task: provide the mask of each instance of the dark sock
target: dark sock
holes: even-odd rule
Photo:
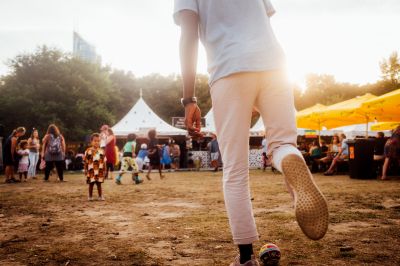
[[[247,244],[243,245],[238,245],[239,249],[240,257],[240,264],[243,264],[248,261],[251,260],[251,255],[253,255],[253,248],[252,244]]]

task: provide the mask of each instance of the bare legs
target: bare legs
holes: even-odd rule
[[[89,184],[89,198],[92,198],[93,196],[93,189],[95,184],[96,184],[98,193],[99,198],[100,197],[102,197],[102,190],[101,183],[99,182],[93,182]]]

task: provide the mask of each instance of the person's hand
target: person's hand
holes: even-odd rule
[[[203,138],[203,134],[201,132],[201,111],[197,104],[195,103],[190,103],[185,106],[185,125],[188,131],[189,135],[196,139],[199,138]]]

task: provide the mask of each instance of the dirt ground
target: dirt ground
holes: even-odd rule
[[[4,184],[4,177],[0,177],[0,265],[228,265],[237,252],[232,242],[221,191],[221,173],[201,172],[170,172],[163,181],[154,172],[152,181],[134,186],[128,175],[124,176],[123,185],[119,186],[109,179],[104,183],[105,201],[87,202],[87,186],[81,174],[67,174],[65,183],[58,183],[53,179],[46,184],[40,179],[18,184]],[[282,253],[281,265],[400,265],[400,181],[353,180],[346,176],[328,177],[317,175],[316,180],[329,201],[330,211],[330,228],[325,238],[317,242],[309,240],[303,235],[295,221],[290,196],[286,191],[281,174],[252,170],[251,177],[253,203],[260,239],[255,245],[257,251],[263,243],[272,242],[279,246]]]

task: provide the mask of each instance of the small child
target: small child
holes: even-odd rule
[[[88,200],[91,201],[93,200],[93,188],[96,183],[98,193],[98,200],[104,201],[105,199],[102,193],[102,189],[101,185],[104,181],[104,176],[106,168],[106,159],[104,150],[100,147],[100,143],[101,139],[99,133],[93,133],[91,136],[91,146],[86,150],[84,158],[84,172],[87,179],[87,184],[89,184],[89,195]]]
[[[21,157],[19,161],[18,168],[19,178],[21,182],[22,180],[22,176],[24,176],[24,182],[28,181],[27,180],[27,176],[29,164],[29,154],[28,143],[26,140],[22,140],[19,145],[20,147],[17,152]]]
[[[141,144],[141,148],[137,155],[136,162],[139,168],[139,172],[143,173],[143,167],[145,163],[146,158],[148,154],[147,148],[147,144],[146,143],[142,143],[144,144]]]
[[[135,153],[136,147],[136,134],[129,134],[127,138],[127,141],[123,148],[123,157],[121,161],[121,168],[119,173],[116,179],[116,184],[120,185],[121,183],[122,176],[125,172],[129,171],[130,167],[132,170],[132,180],[136,183],[134,184],[139,184],[143,182],[144,181],[140,179],[139,174],[139,169],[135,159],[136,155]]]

